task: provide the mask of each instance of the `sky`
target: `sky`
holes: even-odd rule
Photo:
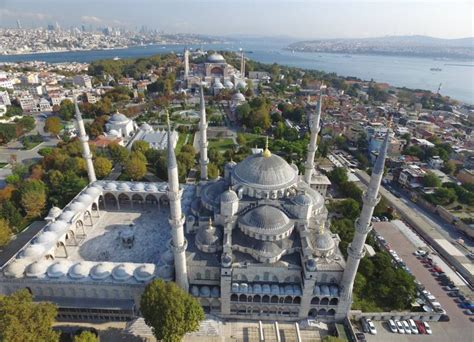
[[[193,33],[219,36],[242,35],[297,38],[302,39],[377,37],[391,35],[425,35],[443,38],[461,38],[474,36],[474,1],[468,0],[296,0],[127,0],[0,0],[0,27],[16,27],[16,19],[20,20],[23,27],[32,27],[43,26],[57,22],[64,28],[84,24],[96,27],[113,26],[139,29],[142,25],[168,33]]]

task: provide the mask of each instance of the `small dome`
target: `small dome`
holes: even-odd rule
[[[224,82],[224,86],[228,89],[233,89],[234,85],[230,80],[225,80]]]
[[[50,217],[56,219],[62,212],[62,211],[59,207],[55,206],[53,206],[49,211],[47,217]]]
[[[223,89],[225,88],[223,84],[219,82],[216,82],[213,87],[217,89]]]
[[[155,269],[155,265],[153,264],[144,264],[137,267],[134,272],[134,277],[139,281],[147,281],[153,278],[154,277]]]
[[[199,231],[196,236],[196,242],[198,245],[205,246],[216,246],[220,245],[220,241],[222,236],[221,231],[213,226],[211,222],[209,222],[209,223],[206,227],[202,227]]]
[[[314,203],[312,199],[309,195],[305,194],[300,194],[295,197],[294,196],[293,202],[298,205],[308,206]]]
[[[332,250],[334,248],[335,244],[334,240],[330,234],[326,231],[325,232],[321,234],[317,234],[315,239],[314,240],[314,248],[318,250],[323,252]]]
[[[3,274],[7,277],[15,278],[19,278],[23,277],[25,270],[25,269],[30,262],[29,260],[23,259],[17,259],[9,264],[5,269]]]
[[[85,207],[85,205],[77,200],[76,200],[67,207],[68,209],[69,210],[78,212],[79,211],[83,210]]]
[[[316,261],[314,259],[310,259],[306,261],[306,265],[308,270],[311,271],[315,271],[317,266]]]
[[[87,205],[91,204],[92,201],[93,203],[93,198],[90,196],[86,194],[82,194],[77,198],[77,202],[78,202],[86,206]]]
[[[245,89],[247,86],[246,82],[243,80],[238,80],[235,85],[235,88],[238,89]]]
[[[224,63],[225,61],[224,57],[221,54],[215,53],[208,56],[207,61],[211,63]]]
[[[220,195],[220,201],[226,203],[234,202],[239,201],[239,199],[235,191],[231,189],[227,190]]]
[[[42,256],[46,251],[44,246],[41,244],[31,244],[33,245],[29,245],[24,251],[24,256],[28,258],[34,258]]]
[[[69,269],[71,265],[71,262],[64,260],[65,261],[60,261],[53,264],[48,267],[47,273],[48,277],[53,278],[59,278],[67,275]]]
[[[66,222],[70,222],[73,217],[74,217],[75,213],[71,211],[65,211],[60,215],[58,219],[63,222],[66,223]],[[58,221],[54,222],[57,223]]]
[[[129,191],[130,189],[129,185],[127,183],[123,182],[119,183],[119,184],[117,188],[117,190],[122,191]]]
[[[164,280],[172,280],[174,277],[174,266],[170,265],[164,265],[159,267],[157,272],[158,276]]]
[[[232,263],[232,258],[229,254],[225,253],[222,257],[221,262],[224,267],[230,267]]]
[[[195,297],[198,297],[199,295],[199,289],[198,287],[194,285],[195,286],[192,286],[190,290],[191,294]]]
[[[93,187],[88,187],[84,193],[84,194],[88,195],[92,197],[95,197],[102,193],[102,189],[96,186],[91,186]]]
[[[69,225],[66,222],[62,220],[62,216],[66,214],[68,212],[66,212],[62,214],[60,218],[61,220],[56,221],[47,226],[45,230],[53,232],[61,232],[66,231]],[[74,217],[74,215],[71,211],[70,213],[72,214],[71,219],[73,215]]]
[[[36,242],[40,244],[48,244],[56,242],[58,238],[58,235],[52,231],[44,231],[36,238]]]
[[[199,293],[200,297],[210,297],[211,294],[210,289],[208,286],[201,286]]]
[[[108,121],[111,123],[125,123],[131,120],[128,118],[123,114],[116,112],[118,113],[113,114],[111,118]]]
[[[102,280],[110,276],[113,268],[113,264],[104,262],[105,263],[100,263],[94,266],[91,270],[90,275],[92,279],[97,280]]]
[[[124,281],[130,279],[133,275],[133,266],[130,264],[120,264],[113,269],[112,274],[113,278],[117,280]]]
[[[241,223],[247,226],[268,230],[276,230],[287,227],[291,223],[287,215],[279,209],[272,206],[264,205],[256,208],[248,212],[243,216],[241,218]]]
[[[144,183],[134,183],[131,188],[132,191],[136,191],[139,192],[144,191],[145,187]]]
[[[117,137],[121,137],[121,133],[118,131],[113,129],[109,131],[108,134],[108,135]]]
[[[158,187],[157,189],[156,185],[152,184],[147,184],[145,188],[146,191],[149,192],[158,192]]]
[[[232,101],[237,102],[242,102],[246,101],[245,97],[242,93],[239,92],[235,93],[232,97]]]
[[[45,260],[41,260],[33,263],[29,265],[26,269],[26,276],[29,277],[40,277],[44,275],[50,264],[50,263]]]
[[[89,263],[85,262],[79,262],[70,268],[69,272],[69,276],[73,279],[77,279],[84,278],[88,276],[91,268]]]
[[[113,191],[116,190],[117,186],[118,185],[114,182],[108,182],[104,187],[105,190]]]

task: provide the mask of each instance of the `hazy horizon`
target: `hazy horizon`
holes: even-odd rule
[[[168,33],[191,33],[218,36],[250,36],[298,39],[362,38],[390,36],[405,36],[420,35],[451,39],[474,37],[474,2],[459,0],[351,0],[286,0],[238,0],[222,1],[216,0],[138,0],[134,1],[120,0],[84,0],[79,2],[54,0],[0,0],[0,27],[16,27],[16,21],[20,20],[23,27],[38,27],[57,22],[64,28],[83,25],[96,27],[113,26],[139,30],[142,25]]]

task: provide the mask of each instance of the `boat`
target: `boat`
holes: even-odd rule
[[[117,56],[116,56],[112,59],[115,61],[117,61],[121,59]]]
[[[442,69],[441,68],[434,67],[429,69],[431,70],[429,71],[442,71]]]

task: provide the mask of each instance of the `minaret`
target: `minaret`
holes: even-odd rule
[[[167,158],[168,164],[168,190],[167,194],[170,202],[170,213],[169,222],[171,227],[172,237],[171,247],[174,253],[175,275],[176,282],[183,290],[188,291],[188,279],[185,250],[187,246],[187,242],[184,236],[184,232],[183,227],[185,219],[182,213],[181,204],[182,190],[179,185],[178,169],[175,152],[172,144],[170,124],[168,115],[167,113],[168,133],[167,131],[168,154]]]
[[[389,127],[374,166],[367,191],[363,194],[363,205],[361,213],[355,224],[355,232],[354,237],[347,250],[348,256],[345,269],[342,277],[341,286],[342,289],[341,296],[343,303],[339,314],[346,315],[350,308],[352,300],[352,294],[353,286],[359,264],[361,259],[365,254],[364,249],[365,242],[368,234],[372,228],[371,221],[374,209],[380,199],[378,194],[384,171],[384,166],[388,147],[392,134]]]
[[[240,70],[242,79],[246,78],[245,77],[245,63],[244,52],[242,49],[241,53],[241,57]]]
[[[305,168],[304,181],[308,184],[310,184],[311,178],[314,171],[314,162],[315,154],[317,150],[317,137],[320,130],[320,123],[321,111],[323,96],[321,93],[317,106],[317,111],[315,115],[311,114],[312,118],[310,120],[310,128],[311,134],[307,152],[307,159],[305,164]]]
[[[200,133],[200,164],[201,174],[200,178],[204,181],[208,179],[207,170],[207,166],[209,162],[207,154],[208,141],[207,140],[207,128],[208,126],[206,116],[205,102],[204,95],[204,91],[201,83],[200,90],[200,121],[199,125]]]
[[[96,176],[89,145],[88,142],[89,138],[86,133],[81,113],[78,104],[76,97],[74,101],[75,103],[75,115],[78,127],[79,133],[79,138],[81,142],[82,146],[83,156],[86,162],[87,170],[89,181],[91,183],[97,181]]]
[[[189,75],[189,51],[186,47],[185,49],[184,54],[184,78],[186,81]]]

